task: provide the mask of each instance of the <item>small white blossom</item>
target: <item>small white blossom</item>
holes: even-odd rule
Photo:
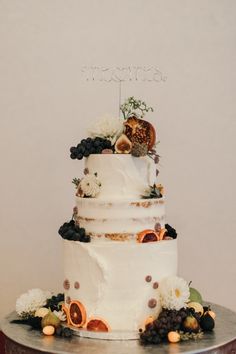
[[[90,128],[88,132],[90,137],[92,138],[99,137],[110,140],[112,145],[114,145],[116,141],[122,133],[124,129],[123,120],[119,118],[115,118],[110,116],[105,116],[94,123]]]
[[[29,315],[33,315],[37,309],[38,309],[46,305],[46,300],[51,297],[51,293],[47,291],[44,291],[40,289],[32,289],[25,293],[23,294],[17,299],[16,304],[16,311],[20,317],[26,317]]]
[[[171,276],[165,278],[160,282],[158,290],[159,291],[160,301],[163,308],[170,309],[180,310],[182,307],[186,307],[186,303],[188,302],[190,294],[189,289],[187,282],[183,279],[179,277],[175,276]]]
[[[54,310],[53,312],[60,320],[60,321],[64,322],[62,321],[66,321],[66,313],[65,315],[64,311],[58,311]]]
[[[83,178],[82,178],[78,186],[78,190],[77,195],[81,197],[95,197],[99,194],[101,185],[101,183],[97,177],[97,175],[95,174],[88,174]]]

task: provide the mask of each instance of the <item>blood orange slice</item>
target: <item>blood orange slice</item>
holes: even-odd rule
[[[151,229],[147,229],[142,231],[137,234],[137,240],[140,244],[141,243],[155,242],[160,240],[159,234],[155,231]]]
[[[108,332],[110,331],[110,327],[106,321],[104,319],[100,318],[90,318],[87,323],[87,325],[86,327],[88,331],[104,332]]]
[[[66,320],[68,325],[72,324],[70,322],[69,314],[69,310],[68,307],[64,304],[62,304],[62,310],[66,316]]]
[[[86,311],[84,306],[81,302],[77,301],[73,300],[75,301],[71,301],[68,312],[69,320],[72,325],[76,327],[82,327],[86,321]]]
[[[126,122],[124,123],[125,127],[125,134],[133,144],[134,142],[141,143],[146,143],[148,146],[148,150],[151,150],[155,143],[156,139],[156,134],[155,129],[152,125],[152,124],[147,121],[138,118],[134,116],[128,118]]]

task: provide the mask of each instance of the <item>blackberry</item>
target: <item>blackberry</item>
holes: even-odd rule
[[[65,223],[59,228],[58,232],[60,236],[64,239],[71,240],[75,241],[86,242],[86,243],[91,241],[90,236],[86,234],[86,232],[84,228],[80,228],[79,225],[76,225],[74,220],[73,219]]]
[[[74,332],[70,329],[71,328],[65,327],[60,326],[56,328],[55,335],[59,337],[70,338],[72,337],[73,333]]]
[[[177,237],[177,233],[175,229],[168,224],[165,224],[165,229],[167,230],[165,234],[165,236],[168,236],[174,239],[178,238]]]

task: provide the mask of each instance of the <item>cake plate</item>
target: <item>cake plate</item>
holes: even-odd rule
[[[236,313],[219,305],[211,304],[217,315],[216,322],[216,326],[213,332],[209,333],[205,333],[203,339],[195,341],[191,340],[174,344],[167,344],[144,346],[140,345],[139,340],[126,340],[122,341],[90,339],[74,336],[70,339],[59,338],[54,336],[46,337],[38,331],[30,330],[28,326],[10,323],[10,321],[16,318],[16,313],[14,312],[7,316],[1,323],[1,329],[6,336],[6,354],[37,354],[41,353],[72,354],[76,353],[83,354],[127,354],[131,353],[136,354],[176,354],[180,353],[191,354],[201,353],[222,354],[236,354]]]

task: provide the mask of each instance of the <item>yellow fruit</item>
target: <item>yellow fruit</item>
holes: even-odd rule
[[[37,309],[35,313],[35,317],[42,317],[42,318],[48,314],[49,310],[50,309],[46,308],[42,307],[42,308]]]
[[[168,333],[168,341],[171,343],[176,343],[180,341],[180,334],[178,332],[172,331]]]
[[[48,336],[53,335],[55,332],[55,327],[50,325],[48,325],[43,328],[43,333]]]
[[[194,312],[200,313],[201,317],[203,315],[204,311],[203,307],[200,303],[196,302],[190,302],[186,305],[190,308],[192,308],[196,311]]]

